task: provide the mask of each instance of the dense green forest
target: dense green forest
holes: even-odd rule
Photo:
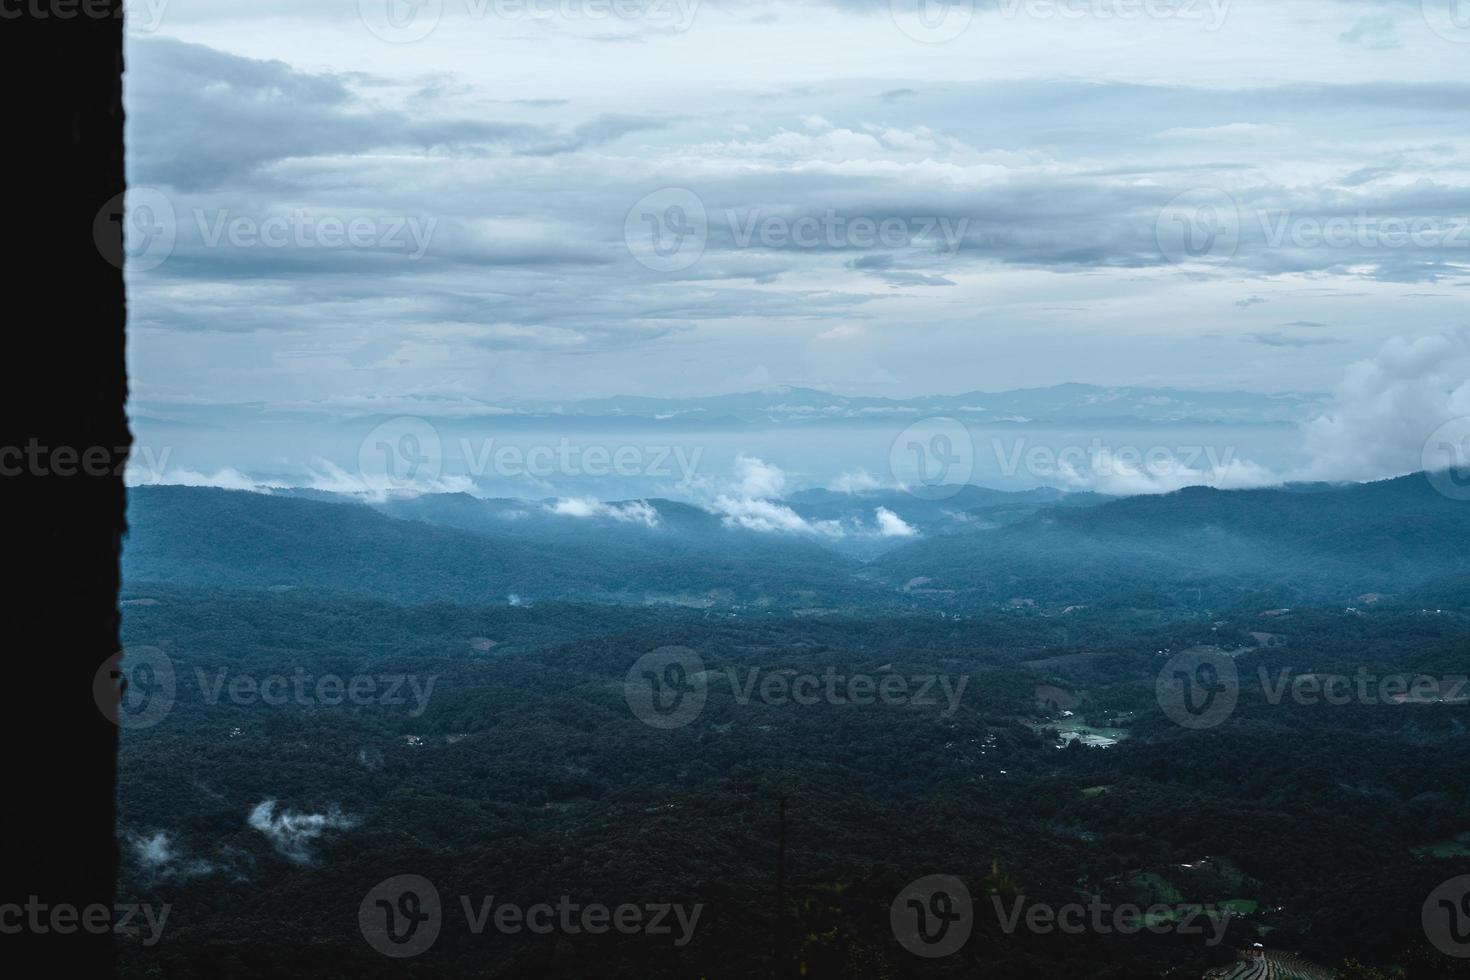
[[[986,498],[956,512],[919,502],[902,515],[923,533],[866,557],[804,537],[742,533],[693,508],[659,501],[657,522],[575,522],[500,517],[513,504],[451,497],[364,503],[155,487],[133,493],[122,624],[129,655],[152,670],[130,697],[161,697],[162,713],[123,731],[120,785],[121,900],[171,907],[161,939],[124,938],[124,976],[703,977],[1191,977],[1229,974],[1254,949],[1350,976],[1470,977],[1470,960],[1448,956],[1427,937],[1420,908],[1440,883],[1470,873],[1470,768],[1465,763],[1470,590],[1462,572],[1470,513],[1410,479],[1348,490],[1316,487],[1126,499]],[[476,929],[489,897],[498,905],[669,906],[699,914],[687,932]],[[935,874],[960,879],[974,901],[969,940],[947,957],[915,956],[894,931],[894,908],[910,883]],[[364,934],[359,911],[382,881],[420,875],[437,889],[441,923],[431,948],[404,960],[380,954]],[[1158,691],[1181,654],[1230,664],[1230,711],[1199,728],[1177,723]],[[1007,928],[1007,914],[1078,906],[1168,908],[1154,930]],[[669,726],[647,722],[634,692],[667,676],[699,696],[694,713]],[[1364,697],[1307,697],[1327,677],[1363,678]],[[1434,679],[1403,697],[1393,678]]]

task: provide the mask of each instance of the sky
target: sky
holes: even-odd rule
[[[489,403],[627,395],[693,396],[795,385],[852,395],[907,397],[1081,382],[1269,392],[1328,392],[1349,384],[1388,349],[1463,328],[1470,280],[1470,8],[1456,0],[263,0],[138,0],[130,5],[127,61],[130,353],[134,411],[147,415],[242,402],[350,418],[366,400]]]

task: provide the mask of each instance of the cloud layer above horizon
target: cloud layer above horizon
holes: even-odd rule
[[[239,5],[203,0],[135,12],[128,53],[132,368],[136,408],[164,412],[169,404],[363,405],[431,398],[481,404],[608,395],[693,395],[787,384],[890,397],[1083,381],[1274,392],[1327,390],[1393,336],[1410,344],[1460,325],[1470,283],[1470,80],[1462,77],[1470,36],[1439,15],[1435,0],[1170,0],[1002,0],[930,8],[938,19],[914,20],[911,2],[638,1],[601,17],[597,2],[432,0],[429,20],[387,19],[389,1]]]

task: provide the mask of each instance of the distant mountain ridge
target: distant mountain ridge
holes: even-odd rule
[[[1322,400],[1298,394],[1266,395],[1238,392],[1190,391],[1169,388],[1115,387],[1070,383],[1050,387],[900,398],[837,395],[810,388],[782,386],[761,391],[687,399],[624,396],[536,406],[547,413],[574,416],[636,417],[662,419],[697,413],[769,423],[795,423],[880,420],[941,414],[976,422],[1064,422],[1120,420],[1155,422],[1289,422],[1304,419]]]
[[[965,486],[944,501],[926,501],[888,490],[846,495],[814,490],[769,503],[801,517],[785,530],[757,530],[691,504],[655,499],[616,502],[485,500],[462,494],[434,494],[375,500],[305,491],[268,494],[171,486],[133,488],[129,495],[130,534],[124,549],[125,580],[230,588],[308,588],[418,602],[587,601],[754,610],[800,609],[961,608],[1016,601],[1063,606],[1092,602],[1137,604],[1325,601],[1351,604],[1359,594],[1423,595],[1454,606],[1469,603],[1470,504],[1441,495],[1419,474],[1368,484],[1227,491],[1196,487],[1165,495],[1115,498],[1041,490],[1012,493]]]
[[[1102,422],[1168,424],[1290,424],[1308,419],[1326,402],[1322,396],[1290,393],[1274,394],[1068,383],[1049,387],[902,398],[840,395],[804,387],[780,386],[758,391],[688,398],[627,396],[574,400],[493,402],[470,397],[418,396],[363,398],[345,402],[249,403],[208,405],[134,406],[142,421],[158,424],[226,425],[255,417],[276,420],[368,419],[415,416],[447,420],[492,420],[509,427],[601,421],[680,427],[835,425],[884,424],[939,415],[979,424],[1074,424]]]

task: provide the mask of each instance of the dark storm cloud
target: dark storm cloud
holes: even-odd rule
[[[274,164],[293,158],[355,154],[395,147],[465,151],[546,136],[539,127],[466,118],[424,120],[401,111],[371,107],[356,95],[343,76],[299,72],[282,62],[251,59],[169,39],[133,40],[136,53],[130,60],[127,80],[128,120],[130,135],[130,178],[133,182],[189,190],[236,185]]]

